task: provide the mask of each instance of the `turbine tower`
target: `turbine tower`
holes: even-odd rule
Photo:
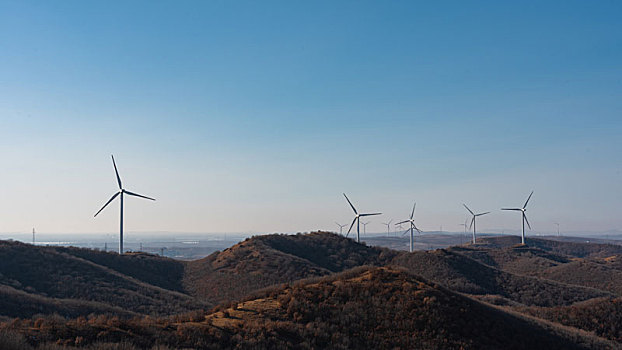
[[[353,210],[355,214],[355,217],[352,222],[346,236],[347,238],[355,222],[357,223],[357,243],[360,243],[360,217],[369,216],[379,215],[382,213],[369,213],[359,214],[355,207],[353,205],[348,198],[344,192],[343,194],[349,204]]]
[[[534,191],[532,191],[527,200],[522,208],[502,208],[502,210],[520,211],[522,214],[522,232],[521,241],[524,246],[525,243],[525,223],[526,223],[530,230],[531,228],[529,222],[526,216],[526,208],[529,201],[532,196]]]
[[[400,225],[404,223],[410,223],[410,228],[405,231],[402,235],[402,236],[408,232],[410,231],[410,252],[414,252],[414,234],[413,230],[415,230],[421,234],[421,230],[416,227],[414,219],[414,215],[416,204],[415,202],[409,220],[405,220],[401,222],[394,224],[396,225]]]
[[[119,191],[112,196],[104,205],[94,216],[95,217],[110,203],[118,196],[120,195],[120,229],[119,250],[119,254],[123,254],[123,213],[124,195],[134,196],[150,200],[155,201],[155,199],[138,194],[128,191],[123,188],[121,180],[115,163],[114,156],[112,156],[112,159],[119,188]]]
[[[340,235],[342,235],[342,231],[343,227],[347,226],[347,224],[342,224],[344,225],[337,223],[339,222],[335,222],[336,225],[339,226],[340,231]]]
[[[32,231],[32,244],[35,245],[35,228],[33,228]]]
[[[472,218],[471,222],[469,226],[469,230],[472,226],[473,229],[472,244],[475,244],[476,242],[476,225],[475,220],[476,222],[476,217],[485,215],[491,212],[487,212],[476,214],[467,207],[466,204],[463,204],[463,205],[469,212],[472,216]]]
[[[557,236],[560,237],[560,225],[559,223],[555,223],[553,224],[557,225]]]
[[[392,223],[393,219],[392,219],[387,223],[381,223],[387,226],[387,237],[389,237],[390,233],[390,224]]]

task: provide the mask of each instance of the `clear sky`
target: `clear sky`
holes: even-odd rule
[[[520,228],[519,214],[499,211],[502,206],[521,206],[531,190],[535,191],[528,213],[535,232],[555,230],[553,222],[560,222],[563,230],[622,230],[622,1],[465,2],[461,1],[122,1],[0,1],[0,225],[0,232],[28,232],[34,225],[39,232],[97,233],[118,231],[118,202],[94,219],[93,215],[117,189],[110,154],[115,155],[126,189],[157,198],[156,203],[130,197],[126,202],[126,231],[233,232],[282,232],[336,229],[333,221],[349,222],[353,216],[341,193],[346,192],[361,211],[381,211],[387,215],[374,218],[367,231],[383,231],[382,221],[405,218],[416,199],[418,225],[425,230],[458,230],[465,217],[464,202],[477,211],[494,211],[477,222],[481,230]]]

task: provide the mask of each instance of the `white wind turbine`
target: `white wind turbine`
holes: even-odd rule
[[[532,196],[534,191],[532,191],[527,200],[522,208],[502,208],[502,210],[521,211],[522,217],[522,235],[521,237],[522,241],[521,241],[524,246],[525,243],[525,224],[526,222],[529,229],[531,229],[530,225],[526,216],[526,208],[529,201]]]
[[[421,234],[421,230],[416,227],[414,219],[414,215],[416,204],[415,202],[409,220],[405,220],[401,222],[394,224],[396,225],[400,225],[404,223],[410,223],[410,228],[405,231],[402,235],[403,235],[410,231],[410,252],[414,252],[414,234],[413,230],[415,230]]]
[[[389,237],[390,233],[390,224],[392,223],[393,219],[392,219],[387,223],[382,223],[382,224],[387,226],[387,237]]]
[[[353,205],[348,198],[344,192],[343,194],[344,196],[353,210],[355,214],[355,217],[352,222],[346,236],[347,238],[355,222],[357,223],[357,243],[360,243],[360,217],[369,216],[379,215],[382,213],[371,213],[359,214],[355,207]]]
[[[116,165],[113,155],[112,159],[119,188],[119,191],[112,196],[104,205],[94,216],[95,217],[110,203],[118,196],[120,195],[120,229],[119,250],[119,254],[123,254],[123,213],[124,195],[134,196],[151,200],[155,201],[155,199],[138,194],[128,191],[123,188],[122,184]]]
[[[473,229],[472,244],[475,244],[476,242],[476,217],[482,216],[487,214],[491,212],[487,212],[476,214],[467,207],[466,204],[463,204],[463,205],[469,212],[472,216],[472,218],[471,222],[469,226],[469,230],[472,226]]]
[[[342,229],[346,226],[348,225],[346,224],[342,224],[344,225],[337,223],[339,222],[335,222],[336,225],[339,226],[340,231],[340,235],[342,235]]]

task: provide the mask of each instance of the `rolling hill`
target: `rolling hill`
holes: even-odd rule
[[[307,234],[287,235],[276,234],[259,236],[248,239],[222,252],[216,252],[203,259],[188,262],[184,285],[189,294],[204,300],[226,301],[236,299],[254,291],[275,284],[292,282],[303,278],[326,275],[364,265],[373,265],[378,266],[386,264],[399,253],[383,248],[369,247],[336,234],[324,232],[316,232]]]
[[[67,316],[87,315],[92,312],[111,312],[123,315],[143,314],[150,315],[169,315],[212,306],[177,291],[165,289],[145,282],[106,266],[92,261],[103,254],[114,256],[110,259],[120,259],[119,265],[126,264],[130,266],[124,268],[138,270],[143,266],[151,264],[139,264],[135,261],[141,259],[156,262],[160,257],[148,256],[138,257],[130,255],[120,256],[114,253],[104,253],[86,249],[45,247],[33,246],[16,242],[0,241],[0,291],[3,296],[3,307],[0,311],[0,316],[17,317],[30,317],[36,314],[56,313]],[[23,306],[17,302],[27,302]],[[20,305],[17,309],[10,305]],[[87,259],[82,256],[92,255]]]
[[[230,349],[239,348],[315,348],[320,349],[381,348],[532,349],[607,349],[616,345],[603,339],[587,334],[518,315],[508,313],[448,290],[402,270],[392,268],[364,267],[324,277],[301,281],[291,285],[277,287],[210,313],[177,320],[122,320],[111,323],[107,319],[87,321],[74,321],[58,325],[42,324],[38,326],[32,322],[16,322],[4,331],[22,330],[28,338],[82,346],[95,343],[109,343],[130,342],[133,347],[145,349],[156,345],[178,348]]]
[[[533,333],[539,344],[564,344],[565,348],[615,348],[620,343],[608,343],[597,336],[618,342],[622,333],[622,323],[617,322],[622,288],[622,254],[619,246],[529,239],[527,246],[520,246],[516,237],[483,238],[479,244],[410,253],[365,245],[332,233],[315,232],[310,234],[257,236],[195,261],[178,261],[142,253],[119,254],[75,248],[43,247],[13,242],[0,241],[0,322],[0,328],[10,331],[10,338],[19,342],[34,336],[40,341],[58,339],[63,344],[84,346],[96,342],[118,342],[129,338],[137,348],[151,348],[157,341],[173,348],[192,347],[283,347],[321,348],[330,343],[336,348],[349,348],[372,344],[376,346],[414,347],[493,348],[505,341],[524,349],[535,344],[521,338]],[[479,332],[470,323],[495,331],[471,337]],[[515,334],[506,327],[519,329]]]

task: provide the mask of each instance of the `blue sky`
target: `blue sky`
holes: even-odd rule
[[[563,229],[593,231],[622,229],[622,139],[622,4],[612,1],[516,2],[368,2],[358,1],[294,2],[206,1],[166,2],[0,1],[0,155],[4,165],[0,178],[0,232],[28,232],[33,225],[41,232],[116,232],[118,215],[115,205],[95,220],[91,217],[116,189],[109,154],[115,154],[126,188],[158,198],[156,203],[127,200],[127,231],[244,232],[285,232],[335,228],[333,221],[351,221],[351,213],[340,193],[347,192],[360,209],[386,212],[367,228],[382,231],[380,222],[407,216],[413,200],[418,201],[418,223],[424,230],[459,230],[466,214],[460,203],[494,213],[477,223],[480,229],[519,229],[520,218],[496,209],[522,204],[531,190],[536,190],[529,214],[535,232],[555,230],[554,222],[560,222]]]

